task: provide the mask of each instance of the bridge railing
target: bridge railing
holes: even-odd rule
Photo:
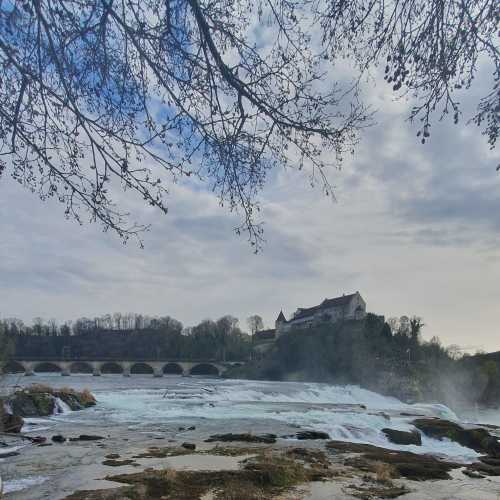
[[[14,356],[9,360],[13,361],[54,362],[132,362],[136,363],[147,362],[182,363],[215,363],[222,364],[244,363],[248,360],[228,360],[224,361],[215,359],[199,358],[188,359],[184,358],[142,358],[120,357],[82,357],[46,356]]]

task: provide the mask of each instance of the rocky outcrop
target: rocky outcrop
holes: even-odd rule
[[[417,430],[411,431],[404,431],[387,428],[383,428],[382,431],[392,443],[400,445],[412,445],[421,446],[422,442],[421,439],[421,435]]]
[[[268,434],[256,435],[248,433],[236,434],[230,433],[225,434],[219,434],[210,436],[205,442],[214,442],[218,441],[223,442],[240,442],[259,443],[263,443],[272,444],[276,442],[277,435],[273,434]]]
[[[433,418],[423,418],[412,421],[415,427],[428,436],[440,440],[446,438],[456,442],[463,446],[467,447],[495,458],[500,458],[500,444],[497,438],[489,433],[486,429],[480,427],[470,428],[465,428],[454,422]]]
[[[94,397],[89,391],[85,390],[80,392],[69,389],[56,390],[49,387],[34,385],[23,390],[17,391],[7,398],[6,402],[10,409],[12,414],[24,417],[40,417],[52,415],[60,411],[60,405],[59,400],[65,403],[71,410],[76,411],[95,405],[96,401]]]

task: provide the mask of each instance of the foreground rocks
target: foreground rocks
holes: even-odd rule
[[[120,488],[77,492],[67,497],[66,500],[144,500],[165,499],[192,500],[208,497],[220,499],[259,500],[281,497],[288,498],[286,492],[298,484],[328,479],[333,476],[328,469],[309,460],[310,454],[304,453],[300,462],[281,452],[269,450],[243,462],[240,470],[198,471],[190,471],[166,469],[160,470],[148,469],[138,473],[108,476],[104,479],[127,485]],[[214,491],[216,496],[211,496]]]
[[[427,436],[441,440],[445,438],[452,440],[463,446],[467,447],[495,458],[500,458],[500,444],[497,438],[489,433],[485,428],[478,427],[467,429],[454,422],[433,418],[421,418],[413,421],[413,425]]]

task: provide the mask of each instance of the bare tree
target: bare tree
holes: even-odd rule
[[[344,154],[355,147],[360,129],[366,126],[369,115],[358,99],[358,79],[349,87],[328,80],[329,65],[346,56],[357,63],[360,75],[378,64],[386,65],[386,79],[398,95],[409,91],[418,100],[409,117],[422,119],[422,142],[430,135],[431,115],[442,105],[441,114],[452,113],[457,122],[461,113],[453,92],[471,86],[480,58],[493,62],[494,90],[479,101],[474,121],[483,128],[492,147],[498,135],[498,94],[499,60],[495,38],[498,20],[497,0],[327,0],[305,1],[271,0],[267,2],[180,0],[15,0],[0,3],[0,171],[8,169],[14,178],[44,199],[54,197],[65,205],[66,216],[83,223],[85,216],[118,233],[125,241],[147,228],[131,221],[123,205],[115,204],[117,186],[135,193],[146,203],[167,213],[168,183],[192,177],[208,183],[224,205],[241,213],[242,221],[236,232],[246,231],[251,242],[258,249],[263,230],[256,216],[259,206],[257,200],[269,171],[279,165],[309,169],[312,181],[319,181],[327,194],[332,194],[325,170],[330,165],[339,166]],[[254,19],[262,21],[260,34],[255,32]]]
[[[255,333],[256,333],[264,328],[262,317],[258,315],[253,315],[249,317],[248,316],[247,323],[249,328],[251,332],[252,338]]]

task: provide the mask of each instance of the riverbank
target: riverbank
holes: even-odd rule
[[[207,443],[199,437],[204,429],[182,430],[178,427],[154,432],[139,432],[122,427],[60,423],[49,432],[40,433],[49,439],[54,430],[69,438],[88,431],[103,438],[95,441],[69,441],[43,446],[30,445],[18,450],[19,454],[3,461],[2,467],[8,499],[25,500],[51,499],[56,500],[153,499],[157,498],[182,499],[296,499],[313,500],[366,498],[439,499],[496,500],[500,492],[500,478],[496,476],[471,478],[463,464],[446,465],[446,461],[435,461],[444,464],[437,468],[449,476],[446,480],[427,477],[407,479],[395,465],[387,462],[379,455],[372,461],[364,453],[346,443],[281,439],[272,444],[234,442],[230,443]],[[195,446],[195,451],[182,446],[187,443]]]

